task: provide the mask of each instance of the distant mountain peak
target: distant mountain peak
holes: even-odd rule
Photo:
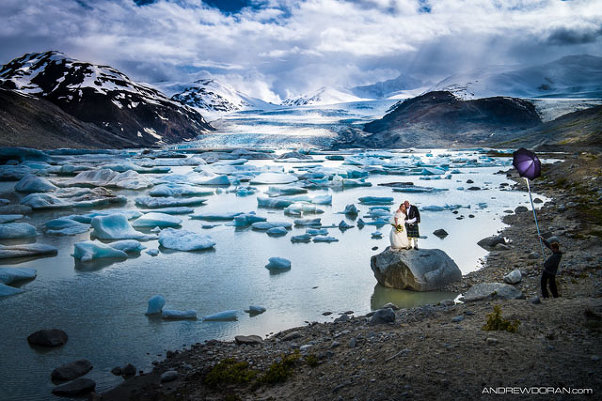
[[[318,105],[322,105],[342,103],[361,101],[362,99],[350,93],[328,87],[322,87],[309,93],[298,96],[285,99],[282,104],[286,106],[297,106]]]

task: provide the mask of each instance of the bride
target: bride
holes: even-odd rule
[[[406,210],[406,206],[402,203],[399,207],[394,216],[392,220],[392,227],[390,235],[390,241],[392,249],[405,249],[409,248],[410,244],[408,239],[405,225],[405,221],[407,218]]]

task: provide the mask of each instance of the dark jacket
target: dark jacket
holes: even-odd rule
[[[421,223],[420,222],[420,214],[417,207],[411,204],[407,215],[409,220],[410,220],[416,217],[416,221],[415,224]]]
[[[562,252],[559,250],[553,250],[552,249],[549,242],[544,239],[543,238],[543,242],[546,247],[552,250],[553,253],[544,263],[544,271],[552,275],[556,275],[562,255]]]

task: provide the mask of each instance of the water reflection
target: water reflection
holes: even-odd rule
[[[435,304],[445,299],[454,299],[458,294],[451,292],[441,292],[437,291],[419,292],[407,290],[400,290],[386,287],[376,284],[371,299],[371,309],[374,310],[380,309],[384,305],[391,302],[401,308],[409,308],[427,304]]]

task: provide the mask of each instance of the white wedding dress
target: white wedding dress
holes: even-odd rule
[[[404,231],[397,232],[395,227],[391,226],[390,238],[391,248],[396,249],[404,249],[409,248],[410,244],[407,235],[405,224],[406,215],[401,212],[398,209],[392,220],[390,224],[395,224],[395,219],[397,219],[397,223],[402,225]]]

